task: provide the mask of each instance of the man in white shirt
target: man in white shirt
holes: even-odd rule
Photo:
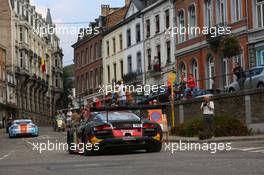
[[[209,134],[212,134],[212,127],[214,112],[214,102],[210,100],[210,97],[209,96],[205,96],[204,99],[203,103],[201,105],[201,107],[200,107],[203,113],[204,119],[205,128]]]

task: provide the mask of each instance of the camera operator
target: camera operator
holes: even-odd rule
[[[212,135],[212,127],[214,112],[214,102],[210,100],[210,97],[209,96],[205,96],[203,102],[201,106],[201,109],[203,113],[204,119],[204,123],[206,131],[210,135]]]

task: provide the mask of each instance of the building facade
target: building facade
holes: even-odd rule
[[[145,61],[146,83],[149,84],[156,84],[160,85],[166,83],[167,79],[168,73],[175,70],[175,56],[174,58],[175,50],[175,37],[171,37],[171,35],[167,32],[175,25],[174,18],[174,13],[175,11],[173,1],[162,0],[155,3],[143,10],[144,18],[144,45]],[[155,70],[153,63],[154,57],[157,57],[159,62],[160,70]]]
[[[234,62],[238,62],[246,69],[250,68],[248,57],[248,48],[247,44],[248,42],[247,27],[250,22],[250,18],[248,18],[248,12],[249,6],[245,3],[248,1],[239,0],[235,1],[225,0],[175,0],[175,6],[176,12],[175,16],[176,22],[176,27],[184,26],[185,27],[199,27],[200,29],[216,27],[216,28],[223,27],[231,27],[232,34],[238,39],[241,49],[241,54],[237,55],[232,58],[224,58],[221,53],[213,51],[209,46],[207,36],[202,33],[183,32],[182,34],[176,34],[176,50],[175,54],[176,58],[176,66],[179,73],[184,72],[186,75],[192,73],[198,81],[198,87],[205,89],[210,89],[214,88],[222,89],[233,81],[232,69],[233,69]],[[220,39],[220,37],[216,37],[215,40]]]
[[[249,15],[249,19],[253,19],[249,22],[249,46],[248,44],[249,50],[249,57],[250,65],[251,67],[264,65],[264,9],[263,11],[264,5],[264,1],[262,0],[253,0],[248,2],[249,9],[248,7],[247,12]]]
[[[44,32],[47,26],[56,27],[52,22],[50,10],[48,9],[46,18],[43,18],[40,14],[36,12],[35,7],[31,5],[29,0],[4,0],[5,5],[0,7],[6,14],[7,18],[3,16],[5,25],[1,25],[0,29],[1,33],[6,33],[5,37],[0,39],[2,45],[6,46],[6,55],[7,59],[6,66],[6,79],[8,84],[7,89],[7,102],[12,109],[12,115],[17,118],[29,117],[40,123],[47,123],[51,116],[59,105],[59,99],[62,92],[62,58],[63,56],[61,48],[59,46],[59,39],[56,34]]]

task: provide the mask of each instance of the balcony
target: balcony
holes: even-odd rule
[[[124,75],[123,76],[123,80],[125,84],[131,84],[139,82],[143,81],[142,80],[142,72],[141,70],[137,70],[139,71],[130,72]]]

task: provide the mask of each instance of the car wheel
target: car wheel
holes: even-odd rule
[[[149,153],[158,152],[160,152],[162,148],[162,143],[160,143],[156,145],[157,144],[155,144],[145,150]]]
[[[84,145],[84,156],[91,156],[96,155],[94,150],[93,149],[94,149],[92,145],[92,149],[91,150],[89,150],[87,148],[87,144],[92,144],[88,142],[87,139],[86,135],[84,133],[83,137]]]
[[[10,132],[9,134],[9,138],[14,138],[14,137],[10,135]]]
[[[257,88],[264,88],[264,82],[263,84],[262,82],[258,84]]]

